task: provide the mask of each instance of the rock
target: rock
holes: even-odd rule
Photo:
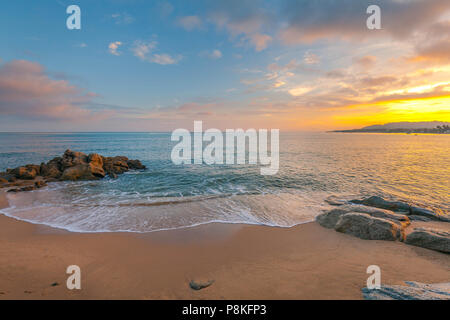
[[[406,281],[407,286],[393,285],[382,285],[380,289],[369,289],[366,287],[362,289],[364,299],[369,300],[450,300],[450,283],[426,284]]]
[[[103,159],[104,165],[103,167],[106,172],[106,173],[111,174],[109,173],[121,174],[128,171],[129,170],[128,161],[129,161],[127,157],[119,156],[115,156],[117,157],[104,157]]]
[[[130,169],[137,170],[141,170],[146,169],[146,166],[142,164],[139,160],[129,160],[128,159],[127,164]]]
[[[360,200],[351,200],[350,202],[357,204],[362,204],[367,206],[396,211],[409,211],[410,207],[407,203],[396,201],[388,201],[383,199],[383,198],[377,196],[373,196],[368,198]]]
[[[91,154],[88,156],[89,168],[93,176],[100,178],[106,177],[105,176],[105,172],[103,168],[103,160],[101,156],[97,154]]]
[[[118,177],[118,175],[113,172],[109,173],[109,176],[113,179],[117,179]]]
[[[20,186],[24,184],[22,180],[33,180],[37,178],[39,182],[34,185],[9,190],[9,192],[14,192],[34,190],[47,184],[43,181],[64,181],[69,180],[73,181],[80,180],[94,180],[104,178],[107,174],[113,178],[117,178],[117,175],[129,171],[130,169],[141,170],[147,168],[138,160],[131,160],[124,156],[106,157],[94,153],[87,155],[84,153],[70,150],[66,150],[62,157],[56,157],[46,163],[42,163],[39,165],[30,164],[13,169],[7,169],[6,172],[0,172],[0,187]]]
[[[36,180],[34,184],[36,188],[41,188],[48,185],[47,184],[45,181],[39,180],[37,182]]]
[[[388,240],[392,241],[404,239],[404,230],[401,226],[389,220],[370,216],[369,214],[351,212],[353,213],[347,213],[341,216],[336,224],[335,229],[336,231],[352,235],[367,240]]]
[[[84,180],[95,180],[100,178],[94,175],[93,175],[91,166],[87,164],[80,164],[75,166],[71,167],[65,169],[60,179],[61,180],[65,181],[69,180],[71,181]]]
[[[422,208],[410,206],[410,215],[421,216],[432,220],[450,222],[450,218],[446,215],[442,214],[438,214],[430,210]]]
[[[325,227],[330,228],[334,228],[339,218],[344,214],[353,212],[360,213],[364,213],[374,217],[383,218],[390,220],[399,225],[403,227],[407,227],[410,223],[409,218],[405,215],[397,214],[387,210],[373,208],[361,205],[350,205],[342,205],[337,208],[318,216],[316,219],[318,223]]]
[[[17,180],[13,174],[4,172],[0,172],[0,178],[6,180],[8,182],[15,182]]]
[[[66,150],[62,158],[61,163],[61,170],[63,171],[68,168],[81,165],[87,164],[88,160],[88,156],[85,154],[81,152],[77,152],[69,150]]]
[[[405,243],[412,245],[421,247],[446,253],[450,253],[450,233],[442,230],[427,228],[414,228],[414,231],[407,235]]]
[[[62,173],[60,170],[60,164],[62,160],[62,158],[55,158],[51,160],[47,163],[48,164],[42,163],[40,168],[41,174],[44,177],[57,179],[61,177]]]
[[[190,288],[197,291],[208,287],[212,285],[214,282],[214,280],[210,280],[206,282],[197,282],[193,280],[189,283]]]
[[[38,173],[34,167],[27,167],[21,166],[23,167],[18,167],[10,171],[10,173],[14,175],[17,179],[30,180],[34,179]]]
[[[408,216],[411,221],[416,221],[427,222],[431,221],[431,219],[421,216],[415,215],[410,215]]]

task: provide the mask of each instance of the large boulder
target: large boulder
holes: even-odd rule
[[[89,168],[93,176],[100,178],[106,177],[105,176],[105,172],[103,168],[103,160],[101,156],[97,154],[91,154],[88,156]]]
[[[409,218],[405,215],[397,214],[390,211],[381,209],[373,208],[361,205],[342,205],[337,208],[331,210],[323,214],[319,215],[316,219],[318,223],[325,227],[330,228],[334,228],[342,215],[353,212],[358,213],[364,213],[374,217],[387,219],[403,227],[407,227],[410,223]]]
[[[380,289],[369,289],[366,287],[362,289],[363,297],[367,300],[450,300],[450,283],[426,284],[406,281],[407,286],[393,285],[382,285]]]
[[[442,230],[427,228],[414,228],[414,231],[407,235],[405,243],[412,245],[421,247],[446,253],[450,253],[450,233]]]
[[[62,171],[63,171],[68,168],[81,165],[87,164],[88,160],[88,156],[82,152],[78,152],[70,150],[66,150],[62,158],[61,165],[61,167]]]
[[[41,176],[52,179],[58,179],[61,177],[62,173],[60,169],[61,165],[62,158],[57,157],[53,159],[46,163],[42,163],[40,167]]]
[[[67,180],[75,181],[80,180],[95,180],[99,178],[94,175],[93,174],[91,168],[89,164],[78,164],[80,165],[73,166],[65,169],[61,176],[60,180],[66,181]]]
[[[404,239],[404,230],[401,226],[389,220],[370,216],[369,214],[352,212],[353,213],[348,213],[341,216],[336,224],[335,229],[336,231],[348,234],[367,240],[388,240],[392,241]]]
[[[114,157],[103,157],[104,169],[109,175],[114,174],[121,174],[128,171],[129,169],[128,163],[129,159],[127,157],[121,156],[118,156]]]

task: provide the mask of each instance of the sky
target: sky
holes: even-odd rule
[[[315,131],[356,128],[368,125],[402,121],[450,121],[450,1],[446,0],[280,0],[274,1],[252,0],[163,0],[159,1],[133,0],[69,0],[8,0],[3,2],[0,16],[0,131],[169,131],[179,128],[193,129],[193,120],[202,120],[205,128],[275,128],[287,131]],[[69,30],[66,25],[68,6],[74,4],[81,8],[81,29]],[[375,4],[381,8],[381,29],[369,30],[366,24],[368,7]]]

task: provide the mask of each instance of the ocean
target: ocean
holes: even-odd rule
[[[252,224],[287,227],[311,221],[329,206],[324,200],[331,195],[347,199],[376,195],[389,199],[403,200],[422,207],[450,212],[450,135],[424,135],[347,133],[294,133],[280,132],[279,172],[275,175],[260,175],[260,165],[174,165],[170,157],[173,146],[170,133],[0,133],[0,171],[31,163],[39,164],[60,155],[67,149],[89,153],[98,153],[105,156],[124,155],[131,159],[139,159],[149,168],[142,172],[128,172],[115,179],[106,178],[96,181],[50,183],[47,187],[34,191],[8,195],[9,208],[2,209],[0,213],[22,220],[78,232],[147,232],[182,228],[215,222]]]

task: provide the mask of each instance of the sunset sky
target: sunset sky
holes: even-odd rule
[[[229,128],[275,128],[301,131],[355,128],[367,125],[401,121],[450,121],[450,0],[380,0],[262,1],[254,0],[194,1],[179,0],[157,1],[134,0],[88,1],[45,0],[41,1],[11,0],[2,2],[0,14],[0,92],[0,131],[168,131],[178,128],[192,129],[194,120],[203,120],[204,127]],[[66,26],[66,7],[75,3],[81,7],[81,30],[68,30]],[[366,27],[367,7],[374,3],[381,7],[381,30],[370,30]]]

